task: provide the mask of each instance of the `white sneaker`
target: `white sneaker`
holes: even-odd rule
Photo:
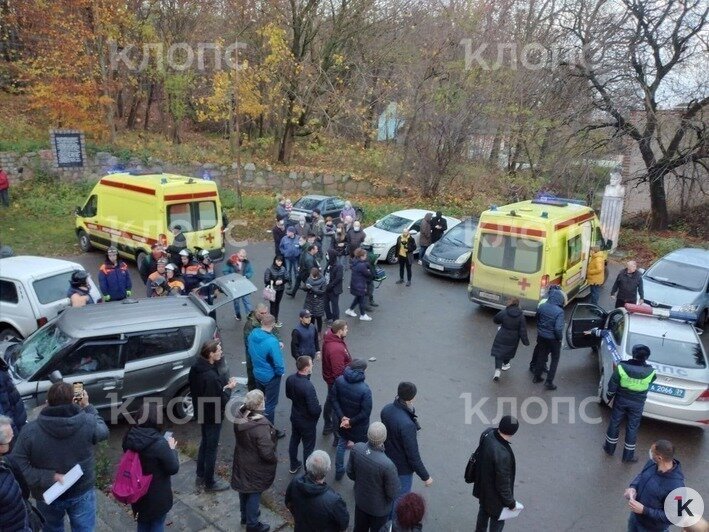
[[[353,317],[357,317],[357,314],[352,310],[348,308],[345,312],[346,315]]]
[[[510,369],[510,363],[505,363],[507,364],[503,364],[501,368],[503,370],[501,371],[506,371]]]
[[[494,373],[493,381],[498,381],[501,375],[501,371],[498,369],[496,369]]]
[[[368,314],[364,314],[359,317],[360,321],[372,321],[372,318],[367,315]]]

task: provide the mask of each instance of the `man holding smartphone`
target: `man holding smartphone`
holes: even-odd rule
[[[225,407],[236,384],[236,377],[227,379],[227,375],[221,375],[217,367],[223,355],[221,344],[217,341],[213,340],[205,343],[196,362],[191,369],[188,377],[193,404],[195,417],[200,426],[202,438],[200,444],[197,461],[196,481],[197,487],[204,486],[205,491],[223,491],[229,488],[229,483],[214,478],[214,474],[222,420]]]

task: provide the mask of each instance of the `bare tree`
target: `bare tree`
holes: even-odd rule
[[[684,165],[700,165],[706,168],[709,151],[704,113],[709,105],[709,85],[706,70],[707,51],[701,40],[702,34],[706,29],[709,6],[704,0],[622,0],[618,3],[607,0],[574,0],[569,3],[564,24],[579,51],[580,61],[569,62],[572,74],[586,79],[593,107],[605,117],[585,129],[610,129],[613,136],[629,136],[637,146],[645,166],[645,173],[637,179],[648,183],[651,203],[651,229],[665,229],[668,225],[668,213],[664,178]],[[693,66],[701,65],[703,60],[704,70],[692,70]]]

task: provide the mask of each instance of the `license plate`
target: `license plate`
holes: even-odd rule
[[[480,293],[479,291],[479,297],[490,300],[495,301],[499,301],[500,297],[498,294],[493,294],[481,291]]]
[[[440,271],[444,271],[444,267],[440,265],[432,263],[429,263],[429,267],[432,269],[434,269]]]
[[[653,383],[650,387],[649,391],[652,392],[670,396],[678,398],[684,398],[685,390],[677,388]]]

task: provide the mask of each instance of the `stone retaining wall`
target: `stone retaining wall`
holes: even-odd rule
[[[34,178],[39,171],[46,175],[54,176],[64,181],[96,181],[106,174],[110,168],[122,163],[128,169],[137,169],[158,173],[171,173],[201,178],[207,174],[219,184],[234,185],[236,165],[226,166],[195,161],[187,165],[176,165],[153,158],[148,159],[147,164],[139,160],[121,160],[106,151],[87,156],[86,165],[82,168],[57,168],[54,164],[51,149],[22,154],[11,152],[0,152],[0,166],[7,171],[11,184]],[[253,189],[274,192],[292,192],[294,196],[311,193],[321,193],[329,195],[367,195],[384,196],[395,194],[397,190],[391,187],[378,187],[345,174],[335,174],[304,171],[274,170],[270,167],[257,167],[252,163],[242,164],[242,186],[246,189]]]

